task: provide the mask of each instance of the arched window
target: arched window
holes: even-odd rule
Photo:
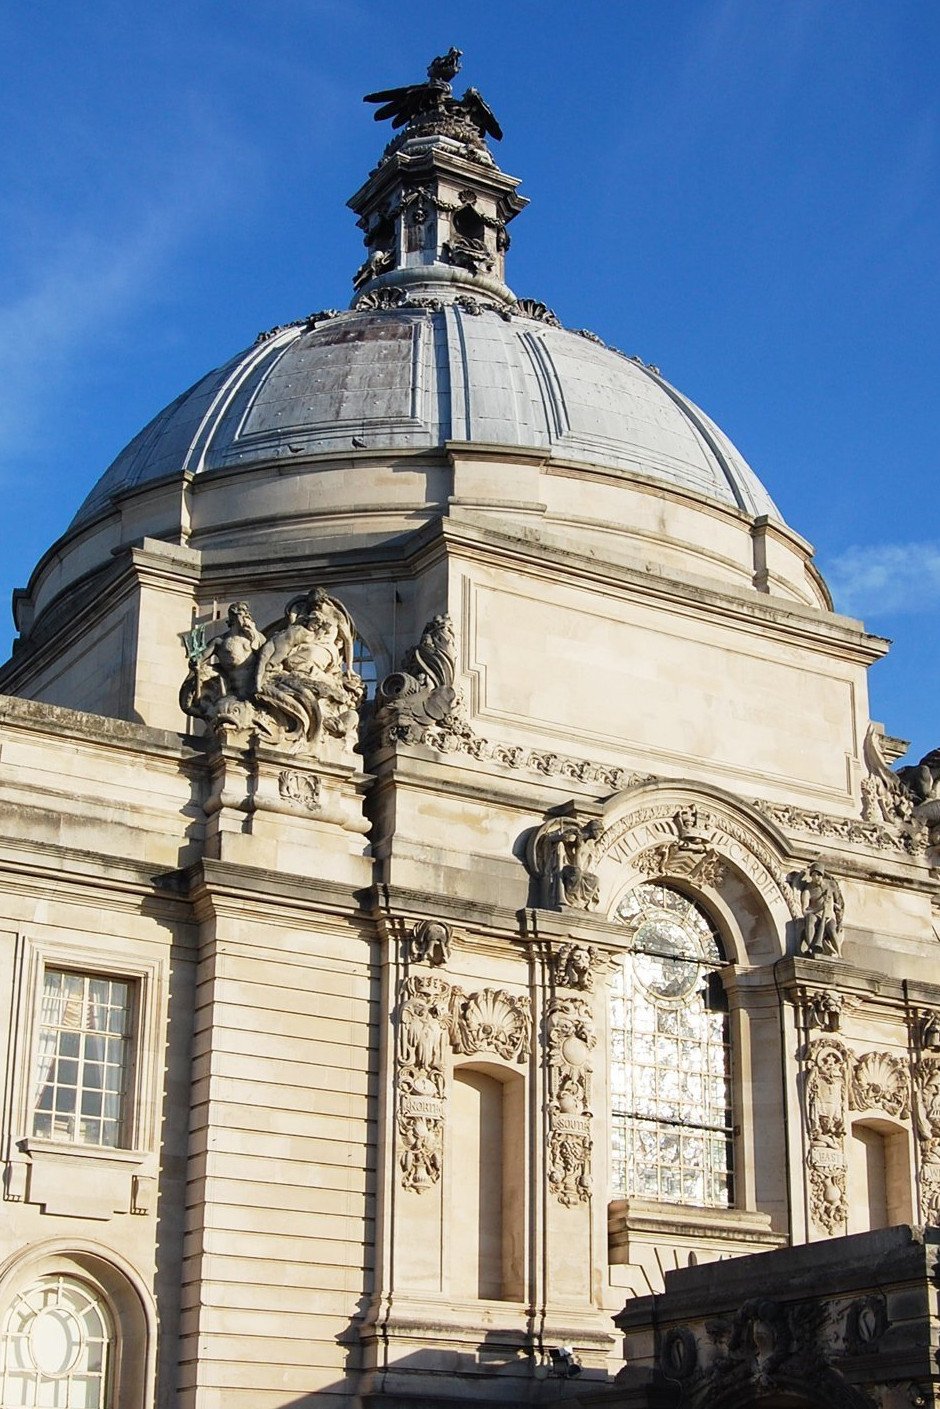
[[[68,1276],[42,1277],[18,1293],[6,1315],[3,1328],[0,1380],[0,1409],[30,1409],[34,1406],[54,1406],[58,1409],[108,1409],[114,1333],[110,1312],[98,1294],[85,1284]]]
[[[727,1207],[733,1203],[730,1046],[727,1004],[719,973],[726,959],[717,933],[703,912],[685,895],[660,883],[639,885],[621,902],[616,915],[630,933],[630,950],[622,956],[612,989],[611,1035],[612,1195],[708,1207]]]

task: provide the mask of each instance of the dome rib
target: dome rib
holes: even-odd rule
[[[758,478],[711,419],[652,369],[588,337],[524,315],[454,303],[441,308],[402,307],[353,311],[283,329],[203,378],[156,417],[115,460],[86,499],[72,523],[77,528],[104,510],[116,495],[168,476],[297,460],[298,454],[349,453],[354,441],[373,451],[429,450],[456,441],[536,449],[552,457],[633,474],[726,504],[749,515],[783,519]]]

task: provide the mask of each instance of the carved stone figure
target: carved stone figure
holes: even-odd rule
[[[698,885],[716,888],[721,885],[725,875],[725,865],[719,853],[710,846],[687,845],[682,840],[666,843],[650,848],[633,858],[636,868],[651,880],[661,877],[673,877],[689,879]]]
[[[201,641],[195,641],[189,653],[190,671],[180,691],[180,704],[186,714],[211,722],[218,716],[223,700],[228,706],[227,713],[236,714],[235,705],[247,701],[253,685],[256,653],[264,643],[264,638],[257,627],[247,603],[239,600],[228,607],[226,631],[200,650]]]
[[[589,992],[594,990],[594,968],[598,959],[598,952],[594,946],[587,946],[575,943],[562,944],[553,957],[552,968],[552,977],[556,987],[566,987]]]
[[[811,957],[837,957],[841,951],[844,904],[841,890],[836,880],[827,873],[819,861],[811,864],[798,878],[798,886],[803,916],[803,934],[800,951]]]
[[[828,1032],[837,1032],[840,1027],[844,1001],[842,995],[824,990],[802,991],[800,998],[804,1024],[809,1028],[817,1027]]]
[[[915,1016],[915,1030],[916,1044],[921,1051],[930,1052],[940,1051],[940,1012],[928,1009],[922,1009]]]
[[[492,268],[494,260],[482,239],[461,236],[454,234],[450,241],[443,244],[440,250],[445,262],[468,269],[472,273],[488,270]]]
[[[453,99],[450,81],[459,71],[462,52],[452,47],[447,54],[433,59],[427,70],[428,79],[425,83],[378,91],[365,96],[364,101],[381,104],[374,115],[376,121],[391,119],[393,128],[403,127],[428,129],[479,142],[486,135],[500,141],[503,133],[492,111],[474,88],[469,88],[460,100]]]
[[[286,608],[286,621],[266,640],[258,630],[245,603],[234,603],[229,609],[227,630],[204,650],[190,653],[190,670],[179,697],[183,710],[204,720],[216,738],[242,746],[259,743],[316,756],[324,732],[353,747],[365,686],[353,669],[353,644],[356,630],[346,609],[320,588],[293,599]]]
[[[375,725],[384,739],[413,743],[427,742],[436,747],[459,746],[472,753],[482,751],[485,742],[477,740],[478,749],[474,749],[474,736],[467,720],[462,699],[455,686],[457,654],[453,624],[448,614],[440,614],[431,619],[424,628],[420,641],[405,654],[401,670],[385,677],[378,688]]]
[[[847,1104],[846,1078],[847,1056],[842,1046],[824,1039],[811,1043],[807,1084],[807,1112],[810,1137],[813,1144],[839,1150],[846,1133],[846,1114]]]
[[[546,1020],[546,1040],[549,1088],[549,1131],[548,1174],[549,1184],[558,1201],[569,1207],[589,1200],[592,1191],[591,1168],[592,1143],[591,1130],[591,1101],[592,1053],[597,1040],[592,1011],[585,999],[565,997],[552,1000]]]
[[[914,817],[928,828],[931,846],[940,843],[940,749],[934,749],[922,758],[918,764],[899,768],[897,776],[914,800]]]
[[[380,249],[373,252],[356,271],[353,277],[353,287],[356,292],[378,275],[395,267],[395,256],[391,250]]]
[[[910,789],[890,767],[884,753],[884,736],[879,727],[869,724],[863,746],[863,755],[869,774],[861,783],[863,817],[868,821],[882,821],[886,823],[910,823],[914,804]]]
[[[531,836],[527,851],[529,869],[539,879],[540,904],[545,908],[571,908],[586,910],[594,908],[599,901],[599,879],[594,870],[599,841],[603,834],[603,825],[598,818],[580,824],[574,817],[549,820]]]
[[[460,995],[455,1005],[456,1009],[452,1031],[452,1044],[455,1051],[466,1056],[493,1051],[506,1060],[523,1060],[529,1047],[531,1028],[531,1011],[528,996],[513,996],[503,990],[484,989],[466,997]]]
[[[450,958],[452,936],[450,927],[442,922],[423,920],[416,924],[408,937],[407,952],[409,963],[426,963],[433,967],[443,966]]]
[[[445,1049],[450,1028],[451,987],[446,983],[432,976],[419,976],[407,979],[403,984],[399,1020],[399,1039],[398,1054],[400,1066],[414,1072],[413,1089],[423,1089],[426,1094],[442,1094]]]

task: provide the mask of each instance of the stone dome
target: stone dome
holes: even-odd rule
[[[544,306],[522,302],[508,309],[458,297],[455,301],[405,299],[400,290],[386,290],[400,296],[397,305],[324,313],[268,334],[180,396],[130,442],[87,496],[71,526],[80,527],[108,509],[116,496],[174,477],[367,449],[371,451],[431,450],[454,442],[542,450],[547,459],[589,465],[656,482],[757,516],[782,517],[752,469],[714,422],[650,366],[608,347],[589,332],[564,330]]]

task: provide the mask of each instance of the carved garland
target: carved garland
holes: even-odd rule
[[[549,1090],[549,1126],[548,1179],[550,1188],[560,1203],[569,1207],[589,1201],[592,1192],[591,1163],[592,1156],[591,1105],[592,1054],[597,1042],[596,1028],[589,1003],[582,998],[562,997],[551,1000],[546,1019],[546,1044]]]

